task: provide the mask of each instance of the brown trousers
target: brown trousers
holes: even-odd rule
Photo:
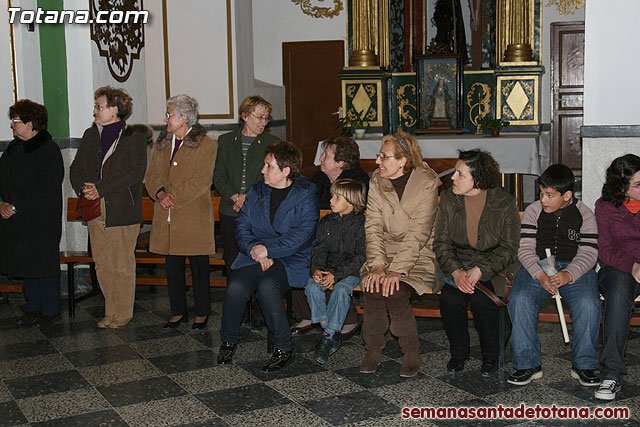
[[[389,320],[387,316],[387,310],[391,320],[390,325],[391,333],[399,339],[399,344],[404,355],[412,352],[419,353],[419,340],[416,320],[409,299],[414,291],[411,286],[401,281],[399,290],[387,297],[383,296],[381,290],[377,292],[364,291],[364,309],[362,334],[368,351],[381,352],[385,346],[385,335],[389,328]]]
[[[131,319],[133,315],[133,308],[135,297],[136,264],[134,252],[141,224],[136,224],[125,226],[105,227],[105,212],[104,199],[101,199],[101,215],[88,223],[92,255],[95,262],[96,273],[105,301],[105,316],[121,321]]]

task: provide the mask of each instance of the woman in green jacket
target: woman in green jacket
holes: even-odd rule
[[[494,288],[491,279],[516,260],[520,236],[520,218],[514,197],[499,186],[500,178],[499,166],[490,153],[476,149],[468,151],[461,151],[452,178],[453,186],[442,193],[436,223],[433,247],[442,273],[441,277],[445,283],[440,301],[441,315],[450,344],[451,358],[447,365],[448,372],[463,371],[465,362],[469,358],[470,348],[467,319],[467,306],[470,302],[476,329],[479,335],[483,362],[481,368],[482,376],[488,376],[497,370],[499,350],[498,329],[499,314],[498,307],[490,298],[476,287],[481,284],[490,291],[501,294],[501,290]]]
[[[219,212],[224,249],[224,260],[228,270],[238,254],[238,249],[235,236],[235,219],[243,205],[248,191],[261,177],[260,172],[263,166],[266,147],[280,139],[263,131],[271,120],[272,105],[258,95],[245,98],[239,108],[239,116],[244,125],[238,130],[221,135],[218,140],[218,152],[213,177],[214,184],[221,197]]]

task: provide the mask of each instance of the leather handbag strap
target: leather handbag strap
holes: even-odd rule
[[[500,299],[496,294],[480,283],[476,283],[476,288],[483,292],[486,296],[490,298],[498,307],[504,307],[506,306],[505,302]]]
[[[505,279],[505,294],[502,299],[499,297],[485,286],[480,283],[476,283],[476,287],[481,291],[495,303],[499,307],[505,307],[508,303],[510,294],[513,286],[514,274],[505,269],[498,274]]]

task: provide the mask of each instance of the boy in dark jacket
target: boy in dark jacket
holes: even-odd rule
[[[596,220],[591,210],[581,202],[573,199],[574,174],[566,165],[555,164],[548,167],[539,178],[540,200],[527,207],[522,218],[520,246],[518,256],[522,266],[516,277],[508,305],[512,321],[513,364],[515,371],[507,380],[511,384],[524,385],[535,379],[542,377],[541,362],[541,346],[536,331],[538,316],[541,306],[553,295],[560,295],[570,306],[573,329],[572,345],[573,361],[571,376],[577,379],[584,386],[597,386],[600,381],[595,371],[598,367],[597,347],[600,318],[600,303],[597,279],[594,268],[598,255],[598,240]],[[550,270],[545,264],[549,262],[546,249],[556,258]]]
[[[366,196],[366,186],[361,182],[349,179],[335,181],[331,187],[331,197],[330,204],[332,213],[325,216],[319,223],[311,260],[311,276],[304,290],[311,309],[312,323],[319,323],[325,332],[316,346],[314,359],[321,364],[325,364],[329,356],[337,351],[340,346],[340,334],[351,300],[351,293],[360,282],[359,271],[366,258],[365,253],[364,211]],[[333,290],[327,305],[325,291]]]

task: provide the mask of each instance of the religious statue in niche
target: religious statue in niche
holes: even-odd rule
[[[416,62],[418,90],[418,122],[416,126],[416,133],[461,133],[462,122],[462,55],[427,55],[416,58]]]
[[[122,12],[125,17],[127,11],[144,11],[142,0],[91,0],[89,5],[92,22],[90,26],[91,38],[96,43],[100,56],[106,57],[109,70],[113,78],[119,82],[125,82],[129,77],[132,71],[135,59],[139,59],[141,51],[144,46],[144,30],[142,17],[138,17],[138,22],[125,22],[118,24],[96,23],[97,14],[101,11],[110,11],[112,15],[114,11]]]
[[[427,105],[427,116],[431,127],[438,127],[451,128],[451,122],[454,112],[454,108],[452,99],[445,78],[437,75],[436,76],[437,83],[432,92]]]

